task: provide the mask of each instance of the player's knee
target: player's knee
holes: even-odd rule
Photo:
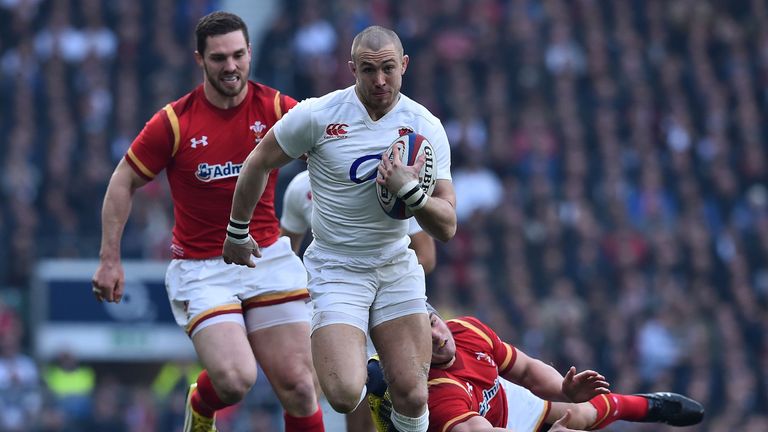
[[[270,381],[274,388],[282,394],[282,399],[291,401],[296,407],[316,407],[316,394],[311,373],[307,374],[296,374],[281,377],[280,381],[275,380],[270,376]]]
[[[351,388],[345,389],[337,388],[326,391],[325,395],[328,402],[334,410],[340,413],[348,414],[355,410],[359,403],[361,403],[362,387],[356,390]]]
[[[426,386],[416,386],[408,388],[402,388],[398,389],[390,386],[389,390],[393,401],[393,404],[406,407],[410,410],[416,410],[419,408],[427,405],[428,397],[428,391]]]
[[[229,403],[236,403],[243,399],[254,384],[256,380],[256,370],[251,371],[245,369],[227,368],[212,376],[213,383],[218,395],[222,401]]]

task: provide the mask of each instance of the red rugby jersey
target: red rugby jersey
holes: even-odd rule
[[[247,97],[235,108],[221,109],[211,104],[205,97],[202,84],[178,100],[167,105],[150,119],[130,147],[125,157],[130,166],[143,178],[151,180],[165,168],[172,195],[175,220],[171,249],[174,258],[199,259],[220,256],[226,233],[237,176],[247,156],[279,118],[298,102],[272,88],[249,81]],[[250,225],[250,233],[260,246],[267,246],[275,242],[279,235],[279,223],[275,213],[274,200],[277,170],[270,174],[264,194],[254,210]]]
[[[494,331],[474,317],[463,317],[446,322],[454,337],[456,345],[456,360],[448,369],[431,368],[429,375],[429,431],[446,432],[473,416],[483,415],[494,427],[505,427],[508,415],[506,395],[500,383],[500,377],[511,369],[516,359],[516,351],[512,346],[500,340]]]

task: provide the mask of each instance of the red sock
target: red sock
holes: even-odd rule
[[[324,432],[324,428],[322,412],[318,405],[317,411],[312,415],[304,417],[296,417],[292,416],[286,412],[284,414],[285,432]]]
[[[647,415],[648,409],[648,402],[644,397],[609,393],[611,394],[597,396],[589,401],[597,411],[596,421],[589,427],[589,430],[602,429],[617,420],[636,421],[641,420]]]
[[[203,370],[197,380],[197,386],[191,398],[191,405],[193,410],[199,414],[211,418],[214,416],[215,411],[231,405],[222,401],[217,394],[211,382],[206,370]]]

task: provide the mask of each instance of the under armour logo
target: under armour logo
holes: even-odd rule
[[[207,136],[202,136],[202,138],[198,140],[194,138],[190,139],[191,146],[194,150],[198,145],[207,146],[208,144],[207,140]]]
[[[347,130],[343,129],[349,126],[348,124],[328,124],[325,130],[326,135],[332,137],[340,137],[347,134]]]

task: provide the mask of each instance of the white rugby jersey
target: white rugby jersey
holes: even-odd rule
[[[302,101],[286,114],[273,128],[277,141],[286,154],[294,158],[307,154],[313,205],[311,224],[315,240],[319,246],[346,253],[374,251],[402,240],[408,233],[408,222],[388,217],[381,208],[376,195],[375,178],[381,155],[396,138],[404,133],[415,132],[427,137],[435,150],[436,168],[436,180],[451,180],[450,167],[450,148],[445,131],[440,121],[424,107],[402,94],[394,107],[378,121],[373,121],[355,92],[354,85],[323,96]]]
[[[289,183],[285,191],[283,198],[283,205],[280,223],[284,229],[293,233],[303,233],[311,228],[312,208],[312,196],[308,171],[305,170],[297,174]],[[411,236],[423,231],[416,218],[412,217],[408,219],[408,235]]]

